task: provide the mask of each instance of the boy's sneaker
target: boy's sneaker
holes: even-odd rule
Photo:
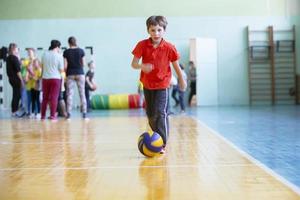
[[[164,146],[160,152],[160,154],[165,154],[166,151]]]

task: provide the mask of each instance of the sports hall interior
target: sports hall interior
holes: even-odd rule
[[[12,91],[7,78],[5,60],[0,60],[0,200],[99,200],[161,200],[289,200],[300,200],[300,9],[300,0],[254,0],[250,1],[228,0],[151,0],[115,0],[111,1],[95,0],[54,0],[50,1],[26,0],[1,0],[0,5],[0,47],[7,47],[12,42],[19,45],[21,57],[27,57],[26,48],[35,48],[39,59],[48,48],[52,39],[60,40],[63,49],[68,47],[68,37],[75,36],[79,45],[85,52],[86,61],[94,61],[96,90],[91,93],[92,110],[88,114],[89,120],[81,119],[78,92],[74,96],[74,104],[71,121],[60,118],[56,121],[22,118],[12,118],[10,107]],[[166,153],[149,158],[140,153],[137,144],[139,136],[149,128],[144,108],[131,108],[123,99],[137,94],[140,71],[131,68],[132,51],[138,41],[148,38],[146,19],[153,15],[164,15],[168,22],[164,39],[174,44],[180,55],[180,62],[188,73],[190,60],[195,63],[197,75],[197,89],[190,106],[188,102],[189,84],[185,93],[185,113],[175,106],[170,93],[169,110],[170,132]],[[107,106],[101,107],[105,97]],[[114,96],[114,102],[108,102]]]

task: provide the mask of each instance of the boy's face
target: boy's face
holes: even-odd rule
[[[148,32],[151,38],[153,43],[157,44],[160,43],[161,39],[162,39],[165,32],[164,28],[163,27],[158,25],[154,26],[155,25],[150,25],[148,29]]]

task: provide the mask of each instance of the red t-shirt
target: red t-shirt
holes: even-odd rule
[[[133,55],[138,58],[142,58],[142,63],[149,63],[153,65],[152,71],[148,73],[141,72],[140,76],[140,80],[143,84],[146,89],[163,89],[168,88],[170,84],[171,74],[170,62],[173,62],[179,60],[179,54],[176,49],[174,45],[164,40],[162,40],[158,47],[154,48],[150,38],[141,41],[138,43],[132,52]]]

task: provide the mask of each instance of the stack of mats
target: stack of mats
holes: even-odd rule
[[[140,96],[137,94],[115,94],[111,95],[93,95],[91,99],[91,105],[92,109],[130,109],[139,108],[139,104]],[[144,108],[144,104],[143,102],[143,106]]]

